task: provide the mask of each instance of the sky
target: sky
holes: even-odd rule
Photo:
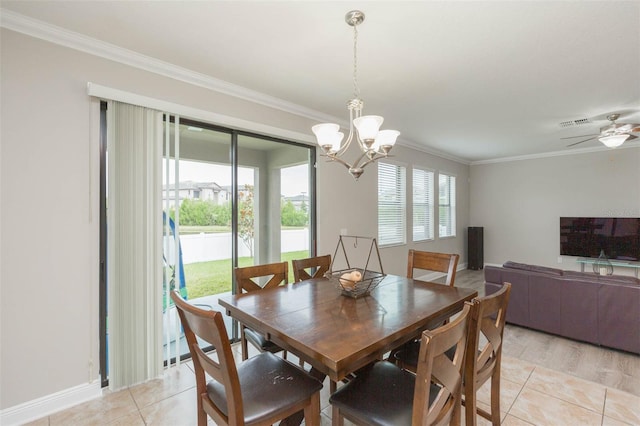
[[[223,187],[231,185],[231,169],[229,165],[220,165],[208,163],[182,160],[180,164],[179,176],[181,181],[214,182]],[[304,193],[309,194],[308,179],[308,164],[281,169],[281,194],[285,196],[292,196]],[[239,185],[249,184],[253,186],[254,180],[254,168],[238,168],[238,181]],[[175,164],[174,160],[170,160],[169,169],[170,183],[175,183]],[[165,164],[163,161],[163,176],[165,175]],[[163,183],[166,179],[163,177]]]

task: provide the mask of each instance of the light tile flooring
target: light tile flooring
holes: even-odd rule
[[[502,368],[501,397],[502,424],[510,426],[531,425],[590,425],[607,426],[640,425],[640,356],[615,351],[540,333],[519,327],[507,325],[505,329],[505,344]],[[148,425],[187,426],[196,424],[195,381],[191,362],[166,371],[163,378],[114,393],[106,391],[102,397],[29,423],[36,426],[57,425]],[[458,286],[477,287],[481,292],[482,272],[461,271],[455,280]],[[331,413],[327,381],[321,394],[322,425],[331,425]],[[490,388],[488,384],[478,391],[478,403],[488,411]],[[239,345],[234,345],[236,359],[241,360]],[[478,425],[487,425],[491,423],[478,416]],[[290,361],[295,362],[295,356],[290,356]]]

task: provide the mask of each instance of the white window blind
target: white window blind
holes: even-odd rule
[[[141,107],[110,101],[107,112],[108,166],[108,201],[107,216],[108,242],[107,265],[108,269],[109,371],[109,385],[112,391],[158,377],[163,371],[162,344],[162,226],[161,205],[162,113]]]
[[[456,177],[444,174],[439,174],[439,237],[451,237],[456,235]]]
[[[405,244],[406,212],[406,171],[405,167],[386,163],[378,163],[378,241],[380,245]]]
[[[429,240],[434,238],[434,222],[433,218],[434,202],[434,172],[415,168],[413,168],[413,241]]]

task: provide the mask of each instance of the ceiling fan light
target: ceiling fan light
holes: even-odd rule
[[[629,138],[629,134],[619,134],[621,135],[617,135],[607,136],[599,138],[599,141],[609,148],[613,148],[617,147],[621,145]]]

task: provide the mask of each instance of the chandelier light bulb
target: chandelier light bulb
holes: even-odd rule
[[[371,116],[362,116],[357,118],[352,121],[357,130],[361,140],[365,141],[368,140],[374,140],[378,134],[380,126],[383,124],[384,118],[380,116],[369,115]]]
[[[332,123],[324,123],[313,126],[312,130],[316,137],[318,145],[326,152],[336,152],[340,150],[340,145],[345,134],[339,131],[339,125]]]
[[[371,149],[378,151],[382,150],[382,152],[386,153],[395,145],[397,138],[400,134],[400,132],[395,130],[380,130]]]

